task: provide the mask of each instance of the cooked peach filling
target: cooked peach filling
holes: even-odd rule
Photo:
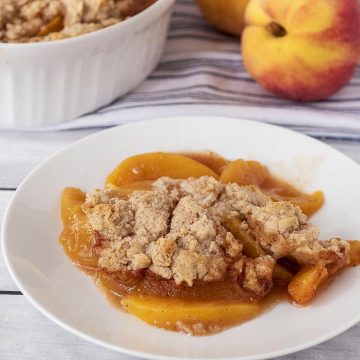
[[[339,239],[319,240],[319,228],[308,222],[307,217],[319,210],[324,202],[323,193],[306,194],[272,175],[265,166],[255,161],[236,160],[231,162],[211,153],[196,154],[148,153],[126,159],[107,177],[105,188],[84,193],[78,189],[68,188],[63,191],[61,208],[64,228],[60,241],[67,254],[75,264],[89,273],[104,292],[111,303],[153,325],[167,329],[198,335],[212,334],[252,319],[286,297],[301,305],[308,303],[327,280],[348,265],[357,265],[360,258],[358,241],[349,242]]]

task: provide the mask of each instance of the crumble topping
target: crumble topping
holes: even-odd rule
[[[226,190],[220,197],[219,203],[231,203],[232,209],[237,211],[240,216],[243,220],[244,226],[248,227],[248,231],[252,234],[264,250],[268,253],[276,260],[286,256],[293,257],[300,265],[311,265],[321,261],[325,264],[329,264],[335,262],[342,262],[343,265],[348,262],[348,258],[349,246],[347,242],[340,239],[334,239],[323,241],[319,240],[319,227],[307,222],[307,217],[302,212],[300,208],[288,202],[281,201],[275,202],[254,187],[240,187],[235,184],[230,184],[226,186]]]
[[[240,268],[242,277],[242,286],[246,289],[254,293],[259,294],[266,292],[271,289],[272,283],[269,279],[272,279],[272,276],[275,263],[273,258],[268,255],[254,259],[242,258]]]
[[[156,0],[2,0],[0,3],[0,42],[30,42],[56,40],[76,36],[115,24],[141,11],[153,3]]]
[[[288,202],[274,202],[254,186],[239,186],[235,184],[222,184],[210,177],[202,177],[198,179],[177,180],[162,178],[154,182],[152,191],[135,191],[126,198],[119,198],[115,190],[97,190],[87,193],[83,209],[93,230],[99,234],[101,240],[96,247],[99,258],[99,266],[109,271],[120,271],[148,269],[166,279],[173,279],[178,284],[185,282],[191,287],[196,280],[209,281],[221,280],[229,271],[237,276],[239,282],[244,289],[255,294],[263,294],[271,289],[273,268],[277,259],[286,256],[292,256],[301,264],[308,265],[321,261],[325,264],[344,264],[348,262],[349,245],[338,238],[323,242],[318,239],[319,231],[317,227],[308,223],[306,217],[299,208]],[[222,223],[228,218],[238,216],[242,221],[241,227],[252,234],[268,255],[252,259],[243,255],[241,242],[223,227]]]

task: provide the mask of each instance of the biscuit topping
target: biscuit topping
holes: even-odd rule
[[[348,261],[348,244],[343,240],[318,241],[318,227],[309,224],[299,208],[288,202],[274,202],[255,187],[232,184],[224,185],[210,177],[202,177],[198,179],[176,180],[162,177],[154,183],[152,191],[135,191],[126,198],[120,198],[115,190],[97,190],[87,193],[83,209],[93,230],[98,234],[101,240],[96,246],[96,250],[99,255],[99,266],[111,272],[119,271],[147,269],[166,279],[173,279],[178,284],[185,283],[191,286],[198,280],[210,282],[223,279],[227,273],[235,274],[244,289],[257,294],[261,294],[271,289],[273,268],[276,260],[285,256],[291,256],[301,264],[308,265],[320,261],[326,264],[338,262],[343,264]],[[224,220],[234,216],[241,219],[243,228],[253,236],[267,255],[251,259],[243,255],[241,241],[223,227]]]

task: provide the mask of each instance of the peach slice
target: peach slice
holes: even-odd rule
[[[211,151],[202,151],[204,152],[190,153],[185,153],[187,152],[180,154],[199,162],[208,167],[218,174],[220,176],[222,172],[225,167],[230,161],[227,160],[221,156]]]
[[[51,33],[58,32],[62,30],[64,26],[64,20],[63,16],[57,15],[59,16],[56,16],[49,22],[41,27],[37,34],[37,36],[45,36]]]
[[[319,287],[328,277],[328,271],[326,267],[319,263],[314,265],[305,267],[300,270],[293,278],[290,282],[288,286],[288,291],[291,296],[296,303],[300,305],[304,305],[310,301],[315,295]]]
[[[256,161],[247,161],[239,159],[229,163],[224,169],[220,177],[220,181],[224,183],[236,183],[241,186],[250,185],[255,185],[261,187],[261,186],[269,176],[269,173],[265,166]]]
[[[247,161],[240,159],[228,164],[224,169],[220,177],[220,181],[224,183],[236,183],[241,186],[248,185],[256,185],[264,192],[268,194],[274,201],[290,201],[295,205],[300,207],[305,215],[310,216],[317,212],[324,205],[324,195],[321,191],[317,191],[312,194],[307,194],[303,193],[291,185],[271,175],[271,174],[265,166],[256,161]]]
[[[360,241],[359,241],[351,240],[353,241],[348,241],[350,246],[350,250],[349,252],[350,258],[350,262],[349,266],[355,266],[360,265]]]
[[[106,185],[106,188],[111,190],[115,192],[119,197],[123,198],[127,198],[128,196],[129,195],[135,191],[142,191],[140,190],[147,191],[152,190],[152,187],[153,181],[149,180],[145,180],[143,181],[139,181],[128,184],[121,186],[116,186],[110,183]]]
[[[264,303],[260,302],[255,303],[249,302],[210,302],[188,301],[173,298],[145,297],[130,295],[122,301],[125,310],[141,319],[149,324],[169,330],[185,331],[197,335],[201,335],[209,332],[217,332],[229,326],[242,323],[251,319],[259,315],[265,308]]]
[[[123,161],[106,179],[106,185],[110,184],[120,186],[132,183],[137,181],[150,180],[155,180],[163,176],[170,177],[176,179],[185,179],[191,177],[211,176],[218,179],[218,175],[212,170],[206,166],[188,157],[178,154],[157,152],[159,153],[147,153],[131,157]]]
[[[303,193],[295,188],[291,185],[281,180],[274,178],[270,178],[265,182],[264,187],[260,187],[263,191],[269,195],[274,201],[290,201],[294,205],[300,207],[303,213],[309,217],[313,215],[322,208],[325,201],[325,197],[323,192],[317,191],[311,194]]]
[[[85,200],[85,194],[77,188],[65,188],[61,197],[61,215],[64,226],[64,229],[60,238],[60,242],[66,253],[78,266],[89,269],[95,268],[97,264],[97,259],[92,252],[92,248],[95,243],[95,239],[92,231],[88,223],[86,216],[82,211],[81,206]]]
[[[323,204],[324,206],[325,198],[324,193],[320,191],[317,191],[311,194],[304,194],[298,197],[294,197],[289,199],[293,204],[299,206],[304,214],[308,216],[309,217],[313,215],[322,208]]]

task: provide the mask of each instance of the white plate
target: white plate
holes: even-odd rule
[[[204,337],[192,337],[155,328],[110,306],[90,278],[74,267],[59,245],[58,238],[62,228],[59,211],[59,200],[62,189],[67,186],[79,187],[85,190],[101,187],[107,174],[124,158],[139,153],[160,150],[178,151],[211,149],[232,160],[239,157],[257,159],[268,165],[276,173],[310,190],[321,189],[326,193],[327,204],[312,220],[322,227],[322,237],[339,236],[349,239],[360,238],[360,224],[358,215],[360,174],[360,166],[335,150],[313,139],[282,128],[237,119],[196,117],[155,120],[110,129],[80,141],[57,154],[34,170],[18,189],[6,213],[3,229],[3,250],[8,267],[19,288],[34,306],[56,323],[79,336],[100,345],[132,355],[157,359],[260,359],[278,356],[304,349],[324,341],[346,330],[360,320],[360,309],[358,302],[360,295],[360,268],[349,269],[324,293],[308,307],[298,308],[283,302],[266,314],[252,321],[216,335]]]

